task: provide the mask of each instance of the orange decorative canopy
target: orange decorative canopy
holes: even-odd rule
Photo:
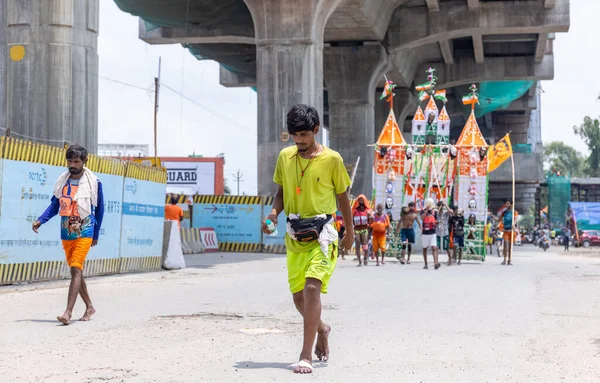
[[[438,121],[443,122],[450,121],[450,119],[445,106],[444,106],[442,110],[439,115],[438,120]]]
[[[437,112],[438,110],[437,106],[433,98],[430,98],[428,103],[426,107],[426,111],[433,111]]]
[[[478,146],[488,146],[481,132],[479,127],[473,109],[470,115],[456,144],[458,146],[469,146],[473,147]]]
[[[391,109],[386,122],[382,131],[376,143],[379,146],[397,146],[404,145],[405,141],[402,135],[400,130],[394,113],[392,109]]]
[[[414,116],[413,121],[425,121],[425,118],[424,113],[420,106],[418,106],[417,111],[416,111]]]

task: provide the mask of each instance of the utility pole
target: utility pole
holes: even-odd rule
[[[240,195],[240,182],[242,182],[243,175],[238,169],[237,174],[234,174],[234,178],[237,183],[237,195]]]
[[[158,77],[155,77],[155,95],[154,118],[154,154],[155,160],[154,165],[158,167],[157,144],[157,116],[159,104],[160,76],[161,78],[161,57],[159,57],[158,73]]]

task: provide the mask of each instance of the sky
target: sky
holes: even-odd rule
[[[554,43],[555,78],[551,81],[542,81],[542,139],[545,144],[554,141],[562,141],[583,153],[588,153],[587,148],[582,139],[574,135],[572,127],[581,124],[586,115],[597,119],[600,114],[600,102],[597,98],[600,94],[600,40],[595,27],[598,22],[597,16],[600,12],[600,0],[571,0],[571,25],[568,33],[557,34]]]
[[[158,72],[158,58],[162,57],[161,83],[176,90],[178,94],[164,87],[160,91],[158,126],[158,154],[164,156],[185,156],[195,153],[209,157],[225,153],[225,176],[233,192],[237,192],[233,176],[239,170],[242,175],[240,193],[255,194],[257,189],[257,134],[257,106],[256,93],[249,88],[225,88],[219,84],[219,65],[212,61],[199,61],[180,45],[149,45],[138,38],[138,18],[120,11],[113,1],[100,1],[100,30],[98,49],[100,65],[99,96],[99,143],[136,143],[149,144],[152,152],[153,136],[153,84]],[[600,76],[598,64],[600,60],[599,42],[595,28],[600,8],[600,0],[571,0],[571,27],[569,33],[558,34],[554,43],[555,80],[542,82],[542,138],[544,142],[563,141],[584,153],[588,151],[582,140],[574,135],[572,127],[581,123],[587,114],[596,118],[600,115]]]
[[[100,4],[100,32],[98,40],[99,68],[99,143],[125,143],[148,144],[153,154],[153,139],[154,79],[158,73],[158,59],[162,56],[161,83],[183,94],[185,98],[163,86],[159,93],[158,132],[158,156],[186,156],[193,153],[213,157],[221,153],[225,154],[225,176],[233,194],[238,191],[232,175],[240,170],[242,177],[239,193],[255,194],[257,189],[257,152],[257,107],[256,94],[251,88],[225,88],[219,84],[219,65],[213,61],[199,61],[180,45],[149,45],[138,38],[138,18],[121,11],[113,1],[103,0]],[[205,107],[215,112],[208,112]]]

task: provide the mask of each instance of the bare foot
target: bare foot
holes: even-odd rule
[[[315,353],[320,361],[328,362],[329,357],[329,353],[328,338],[332,328],[329,325],[325,325],[325,329],[321,332],[318,333],[317,341],[315,349]]]
[[[297,374],[311,374],[313,371],[311,360],[307,359],[301,359],[297,365],[295,365],[294,369],[294,373]]]
[[[92,307],[88,307],[90,308],[87,308],[82,318],[80,318],[80,321],[88,321],[90,320],[92,315],[96,312],[94,308]]]
[[[65,313],[61,316],[59,316],[58,315],[57,320],[65,325],[69,325],[70,324],[71,314]]]

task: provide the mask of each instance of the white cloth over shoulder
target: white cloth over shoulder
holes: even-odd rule
[[[91,170],[84,166],[83,174],[79,181],[78,189],[73,200],[77,202],[78,212],[81,218],[86,218],[91,214],[92,206],[97,206],[98,194],[98,179]],[[57,180],[54,187],[54,196],[59,199],[63,196],[63,189],[71,175],[69,171],[65,171]]]
[[[318,242],[322,251],[324,255],[328,256],[328,249],[329,245],[335,242],[338,238],[338,233],[332,224],[334,220],[332,216],[325,224],[319,236]],[[289,221],[288,220],[286,227],[287,234],[294,240],[298,240],[297,239]],[[291,220],[300,219],[300,216],[296,214],[291,214],[287,217]],[[326,219],[328,215],[322,214],[310,218],[321,218]]]

